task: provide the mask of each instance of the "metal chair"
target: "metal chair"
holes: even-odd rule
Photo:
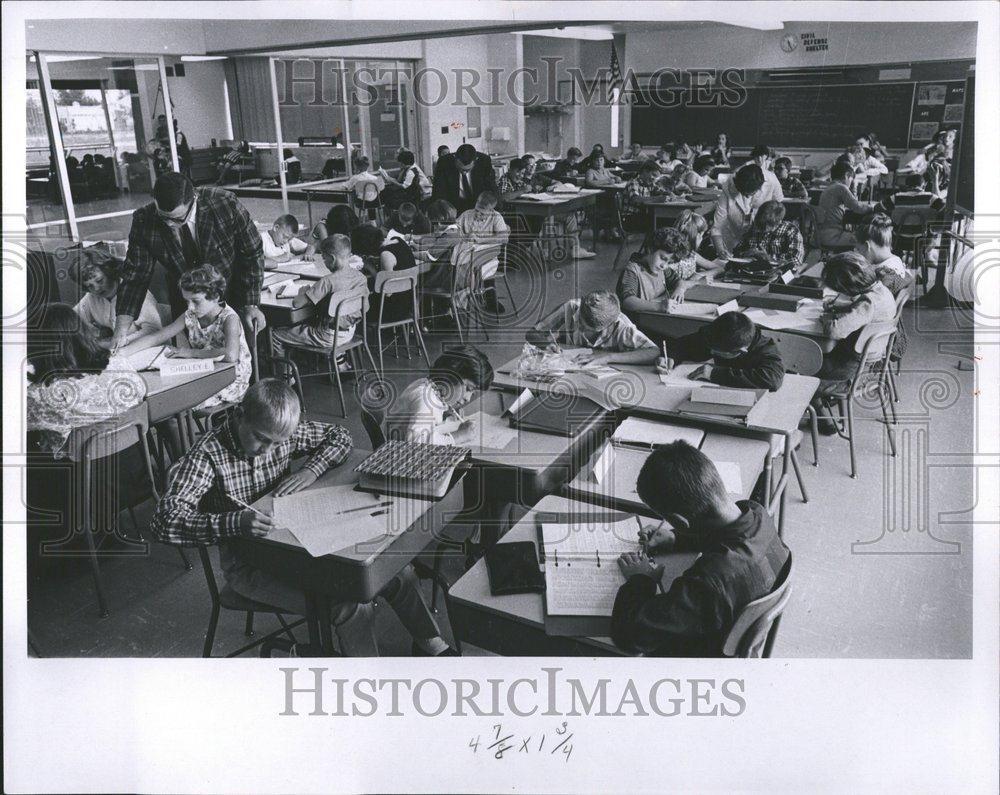
[[[384,226],[384,210],[378,185],[370,181],[356,183],[351,194],[353,208],[359,216],[363,213],[370,219],[374,219],[380,226]]]
[[[848,440],[851,465],[851,477],[857,479],[854,432],[853,398],[866,375],[875,377],[867,383],[875,388],[889,440],[892,457],[896,457],[895,431],[887,413],[887,406],[886,393],[888,389],[886,385],[892,340],[896,332],[895,321],[871,323],[863,329],[855,344],[855,351],[859,356],[856,369],[847,388],[824,396],[837,401],[839,412],[846,421],[845,427],[836,426],[838,435]]]
[[[384,372],[384,349],[382,335],[383,330],[392,329],[394,344],[397,340],[397,330],[403,329],[408,359],[410,344],[409,332],[411,325],[419,348],[429,368],[430,362],[421,331],[419,303],[417,295],[417,285],[420,273],[418,268],[411,268],[401,271],[383,271],[376,274],[374,288],[374,292],[379,298],[378,314],[375,326],[375,332],[377,336],[379,357],[379,372]],[[411,312],[409,317],[386,321],[384,315],[387,297],[408,292],[411,294]],[[396,349],[398,358],[398,343]]]
[[[808,376],[814,375],[821,369],[823,362],[823,351],[815,341],[802,335],[768,330],[767,334],[778,346],[786,372]],[[818,418],[815,408],[811,405],[806,409],[810,420],[810,427],[814,458],[813,465],[818,467]],[[808,502],[808,497],[801,473],[798,457],[795,449],[797,445],[793,444],[791,460],[804,502]]]
[[[198,549],[212,604],[209,622],[203,646],[202,657],[207,658],[212,656],[219,617],[222,609],[246,613],[245,633],[248,638],[254,634],[253,625],[254,614],[258,612],[274,614],[281,625],[281,629],[275,631],[226,655],[226,657],[235,657],[258,647],[282,645],[287,652],[297,640],[291,630],[305,623],[305,617],[289,624],[278,608],[242,596],[226,585],[219,589],[207,545],[199,545]],[[165,484],[169,485],[179,467],[179,461],[171,467],[166,476]],[[274,642],[280,634],[286,634],[290,640],[282,644]],[[177,547],[182,554],[184,549]]]
[[[789,557],[774,587],[770,593],[746,605],[738,616],[723,645],[723,655],[727,657],[750,658],[770,658],[782,614],[790,598],[792,574],[792,557],[790,552]]]
[[[93,465],[98,461],[107,459],[132,447],[136,443],[140,444],[149,488],[154,499],[159,499],[147,437],[149,426],[148,405],[144,402],[111,420],[74,430],[67,441],[66,449],[70,459],[82,467],[82,508],[81,527],[88,549],[89,556],[101,618],[107,617],[109,613],[100,573],[93,533],[94,484],[93,479]],[[64,540],[45,543],[42,547],[43,553],[57,550],[62,554],[75,554],[58,548]],[[132,504],[127,504],[138,534],[139,528],[132,510]],[[186,569],[190,570],[191,566],[181,549],[181,557]]]
[[[378,371],[378,367],[368,345],[367,334],[367,326],[363,319],[369,308],[369,298],[368,293],[349,292],[344,294],[330,296],[326,311],[331,319],[328,327],[335,330],[340,329],[340,318],[360,313],[361,317],[357,324],[360,329],[360,338],[356,330],[351,340],[345,343],[333,346],[315,346],[298,343],[283,343],[286,349],[294,349],[311,353],[326,361],[329,378],[336,384],[341,406],[341,417],[347,417],[341,374],[336,362],[341,355],[350,354],[354,357],[354,364],[357,372],[362,371],[360,355],[362,349],[367,356],[373,369]],[[301,402],[303,398],[299,368],[289,356],[273,357],[272,361],[287,371],[294,380]]]
[[[465,253],[452,252],[452,276],[450,289],[432,288],[423,288],[420,294],[448,302],[449,306],[448,314],[454,318],[456,324],[460,342],[464,343],[465,339],[462,326],[461,312],[465,314],[468,321],[468,330],[471,334],[473,318],[478,318],[483,288],[483,267],[498,259],[502,244],[488,244],[475,247]],[[485,337],[489,338],[488,332],[482,326]],[[427,319],[442,315],[425,315]]]
[[[926,240],[931,224],[940,218],[940,211],[932,205],[922,206],[903,205],[894,208],[891,216],[895,232],[895,244],[899,248],[903,261],[911,268],[919,268],[924,291],[928,290],[928,269],[927,258],[919,251],[921,242]]]

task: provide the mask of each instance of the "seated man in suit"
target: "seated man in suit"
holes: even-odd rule
[[[728,493],[714,464],[706,455],[682,440],[654,451],[645,462],[636,481],[641,500],[668,524],[639,535],[645,553],[624,553],[618,563],[627,581],[619,590],[613,607],[611,637],[624,651],[655,656],[720,656],[724,642],[741,611],[751,602],[770,593],[780,581],[791,555],[765,508],[752,500],[736,501]],[[647,554],[672,551],[700,551],[700,557],[662,594],[657,593],[662,571]]]

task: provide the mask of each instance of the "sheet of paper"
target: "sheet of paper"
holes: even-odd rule
[[[743,496],[743,487],[741,473],[739,466],[735,462],[723,461],[712,461],[719,473],[727,492],[731,494]]]
[[[146,349],[133,354],[127,358],[132,366],[138,371],[154,369],[158,369],[159,362],[163,361],[165,346],[161,345]]]
[[[602,565],[597,567],[596,558],[586,561],[576,561],[558,566],[546,563],[545,577],[546,581],[546,609],[549,614],[587,616],[611,616],[618,589],[626,582],[615,559],[602,560]]]
[[[414,510],[414,501],[356,491],[351,484],[312,489],[273,499],[273,514],[276,525],[290,532],[313,557],[348,550],[364,554],[375,552],[408,527],[419,517],[409,513]],[[380,506],[379,502],[391,501],[391,506]]]
[[[294,276],[288,274],[275,271],[275,272],[266,273],[262,284],[264,289],[274,289],[283,284],[289,282],[294,281]]]
[[[592,475],[598,484],[603,484],[608,480],[615,462],[615,447],[610,443],[606,443],[603,448],[601,453],[596,460],[592,469]]]
[[[598,551],[603,559],[606,556],[617,558],[621,553],[638,551],[638,524],[634,517],[615,521],[604,521],[595,515],[591,520],[572,524],[542,523],[542,536],[546,560],[553,554],[568,558],[593,557]]]
[[[325,266],[319,263],[301,260],[294,260],[278,264],[274,271],[282,273],[302,276],[321,277],[329,273]]]
[[[518,433],[517,429],[511,428],[507,419],[480,411],[474,414],[467,415],[466,419],[475,420],[477,432],[473,445],[486,449],[495,450],[503,450],[517,437]]]
[[[626,442],[667,445],[676,441],[684,441],[697,448],[701,445],[705,432],[699,428],[689,427],[629,417],[614,431],[613,438]]]
[[[534,396],[530,389],[524,388],[507,410],[509,414],[514,415],[532,400]]]
[[[781,274],[781,279],[782,283],[786,285],[792,281],[795,277],[794,271],[788,270]]]
[[[690,380],[689,376],[703,364],[700,363],[685,363],[674,366],[668,373],[659,373],[659,379],[662,384],[670,386],[692,386],[696,383]]]
[[[670,301],[669,308],[669,314],[681,316],[704,317],[717,314],[717,304],[688,301],[679,302]]]
[[[740,312],[740,307],[736,299],[731,300],[731,301],[718,305],[717,310],[717,314],[721,316],[722,315],[729,312]]]
[[[791,312],[780,310],[747,309],[744,314],[758,325],[771,330],[778,330],[796,328],[807,328],[817,322],[815,318],[801,312]]]

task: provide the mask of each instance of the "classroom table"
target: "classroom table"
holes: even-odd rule
[[[663,196],[643,197],[641,203],[645,208],[650,217],[650,236],[655,233],[661,219],[673,224],[685,210],[691,210],[700,216],[707,216],[714,211],[715,199],[709,199],[705,201],[701,201],[694,199],[670,199],[665,201]]]
[[[460,515],[463,508],[463,490],[460,484],[461,474],[457,473],[447,494],[438,501],[409,498],[390,497],[399,508],[399,513],[388,514],[386,535],[367,544],[355,546],[319,557],[312,557],[289,531],[277,528],[264,538],[241,538],[232,540],[242,559],[257,568],[302,588],[311,607],[309,619],[310,642],[319,644],[328,655],[334,653],[329,621],[317,618],[329,616],[331,603],[344,601],[363,603],[372,601],[404,567],[440,537],[440,529]],[[355,469],[371,452],[354,448],[344,462],[328,471],[311,485],[309,489],[356,483],[358,479]],[[253,504],[254,508],[266,510],[274,503],[271,495],[265,495]],[[372,495],[373,502],[388,498],[384,495]],[[407,523],[404,528],[398,522],[401,514]],[[331,504],[331,517],[338,508]]]
[[[169,378],[163,378],[158,371],[144,371],[140,374],[146,384],[146,401],[149,408],[149,423],[154,424],[173,417],[192,408],[232,383],[235,379],[235,363],[218,362],[212,371]]]
[[[679,411],[678,407],[689,397],[692,389],[705,385],[692,381],[690,386],[682,384],[662,384],[652,365],[613,365],[619,374],[599,382],[584,374],[568,374],[547,382],[525,378],[514,374],[516,358],[497,368],[494,384],[497,388],[519,391],[526,388],[540,392],[578,393],[595,397],[611,405],[617,405],[619,414],[657,419],[668,419],[673,422],[716,430],[733,435],[770,439],[772,434],[782,437],[784,450],[782,473],[775,487],[772,483],[770,456],[765,464],[765,479],[772,512],[777,498],[779,533],[783,528],[787,486],[792,470],[791,462],[792,442],[808,406],[820,384],[817,377],[786,374],[781,387],[777,391],[764,393],[758,404],[759,410],[753,426],[725,417],[692,416]]]
[[[276,297],[274,293],[266,289],[261,292],[260,308],[267,322],[267,328],[295,325],[308,319],[314,314],[315,308],[311,303],[299,308],[293,307],[294,297]],[[310,279],[301,277],[295,280],[295,286],[299,287],[311,283]]]
[[[313,228],[312,199],[326,200],[332,203],[349,203],[350,195],[346,179],[334,179],[302,186],[298,193],[304,195],[307,205],[307,213],[309,229]],[[289,198],[293,198],[290,193]]]
[[[449,620],[456,639],[504,656],[596,656],[625,655],[607,637],[551,636],[545,634],[544,594],[535,593],[495,596],[491,595],[485,561],[479,559],[450,589],[446,596]],[[529,541],[538,546],[538,522],[578,521],[581,517],[608,515],[608,509],[552,495],[542,500],[506,533],[500,543]],[[623,518],[620,513],[614,512],[614,518]]]
[[[525,216],[538,217],[544,219],[549,217],[566,215],[579,211],[586,211],[590,213],[592,224],[593,244],[596,250],[599,234],[599,221],[596,209],[597,197],[602,193],[598,189],[581,189],[580,193],[564,194],[557,199],[542,201],[519,198],[508,199],[504,203],[504,209]]]
[[[594,465],[604,451],[603,446],[594,452],[591,458],[563,490],[561,495],[575,500],[591,503],[605,508],[639,514],[656,519],[655,513],[640,499],[635,489],[639,470],[653,450],[616,444],[611,470],[600,484],[594,474]],[[732,462],[739,468],[741,487],[740,491],[730,491],[730,496],[735,500],[747,499],[753,491],[753,487],[763,472],[770,453],[770,445],[766,440],[727,435],[708,431],[698,448],[714,462]]]
[[[320,197],[327,198],[332,202],[346,202],[348,198],[348,193],[345,186],[347,182],[346,178],[338,178],[299,183],[287,186],[287,195],[289,200],[305,200],[309,208],[311,229],[311,199]],[[221,187],[241,198],[270,199],[282,200],[280,185],[270,185],[266,187],[259,185],[227,185]]]

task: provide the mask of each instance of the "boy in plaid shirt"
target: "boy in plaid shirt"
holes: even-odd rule
[[[287,495],[309,487],[327,470],[345,461],[352,447],[351,435],[343,426],[300,420],[299,400],[289,386],[275,379],[265,379],[250,387],[235,417],[201,437],[181,460],[155,510],[150,529],[157,541],[184,546],[217,544],[227,585],[240,595],[292,614],[306,614],[306,598],[298,587],[246,563],[230,540],[265,536],[275,527],[272,516],[244,508],[241,503],[251,504],[265,494]],[[414,638],[413,653],[418,656],[457,655],[443,639],[419,591],[411,567],[407,567],[379,594],[387,601]],[[332,620],[345,655],[372,656],[379,653],[372,629],[373,605],[346,602],[332,605]],[[291,458],[305,456],[305,464],[296,472],[290,473]]]
[[[785,213],[784,205],[780,202],[771,200],[761,205],[750,228],[733,252],[738,256],[747,256],[754,252],[762,252],[768,260],[785,268],[799,269],[804,261],[804,245],[800,229],[795,223],[784,221]]]
[[[662,175],[659,168],[655,162],[649,161],[642,166],[636,176],[627,182],[626,187],[623,211],[623,220],[627,228],[634,231],[640,228],[645,214],[643,199],[655,196],[663,196],[672,194],[671,186],[672,182],[668,176]]]

